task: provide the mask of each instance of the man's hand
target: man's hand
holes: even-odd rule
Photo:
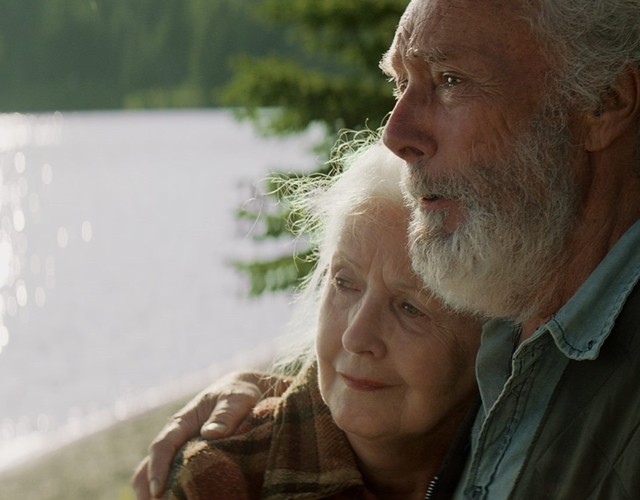
[[[275,396],[282,394],[288,385],[289,380],[254,372],[239,372],[224,377],[197,395],[169,421],[152,442],[149,448],[149,454],[138,466],[132,478],[131,483],[138,500],[149,500],[161,497],[165,488],[171,464],[178,450],[190,439],[196,437],[199,433],[206,439],[215,439],[224,437],[233,433],[237,427],[262,397]]]

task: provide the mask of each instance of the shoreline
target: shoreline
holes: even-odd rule
[[[153,409],[117,423],[105,429],[83,437],[4,471],[0,472],[0,498],[14,498],[24,500],[80,500],[90,498],[94,500],[134,500],[135,496],[128,484],[135,468],[144,457],[150,440],[155,436],[169,416],[182,406],[190,397],[175,402],[159,406]]]
[[[203,370],[189,374],[164,386],[151,388],[138,395],[115,401],[111,406],[71,421],[49,432],[34,431],[11,440],[0,449],[0,484],[6,476],[35,464],[65,449],[102,433],[108,433],[120,425],[132,425],[137,420],[150,417],[161,422],[156,428],[152,429],[148,441],[155,436],[167,419],[200,391],[220,377],[233,371],[252,369],[268,366],[275,353],[275,342],[269,342],[249,352],[240,353],[227,362],[214,363]],[[164,414],[164,419],[154,418]]]

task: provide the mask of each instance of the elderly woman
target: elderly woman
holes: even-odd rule
[[[448,496],[447,467],[453,466],[444,458],[477,399],[473,362],[479,343],[480,323],[472,317],[452,313],[432,297],[411,270],[407,246],[408,215],[400,186],[401,162],[376,143],[351,156],[344,173],[333,182],[325,178],[313,192],[309,206],[316,217],[316,234],[320,234],[318,264],[300,301],[302,316],[312,323],[310,348],[305,352],[302,370],[282,396],[261,401],[231,437],[213,441],[196,440],[187,444],[175,460],[169,483],[168,498],[190,499],[391,498],[421,499],[439,495]]]

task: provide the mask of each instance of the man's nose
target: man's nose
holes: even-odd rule
[[[411,90],[409,88],[406,93],[400,97],[384,129],[383,136],[383,141],[390,150],[409,164],[430,159],[437,152],[437,146],[433,116],[433,112],[430,108],[431,97],[426,95],[421,97]]]

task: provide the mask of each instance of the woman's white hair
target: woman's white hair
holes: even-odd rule
[[[379,133],[367,131],[356,134],[354,138],[336,148],[330,164],[332,172],[325,175],[316,175],[300,179],[285,181],[283,188],[291,195],[288,201],[295,212],[304,216],[295,223],[295,232],[308,238],[315,249],[317,260],[314,269],[306,279],[298,295],[289,331],[282,339],[283,346],[274,366],[275,371],[294,372],[307,361],[314,358],[314,342],[322,296],[328,277],[328,268],[345,223],[350,216],[357,214],[367,215],[372,200],[386,201],[401,206],[405,205],[401,186],[403,161],[393,154],[381,143]]]

